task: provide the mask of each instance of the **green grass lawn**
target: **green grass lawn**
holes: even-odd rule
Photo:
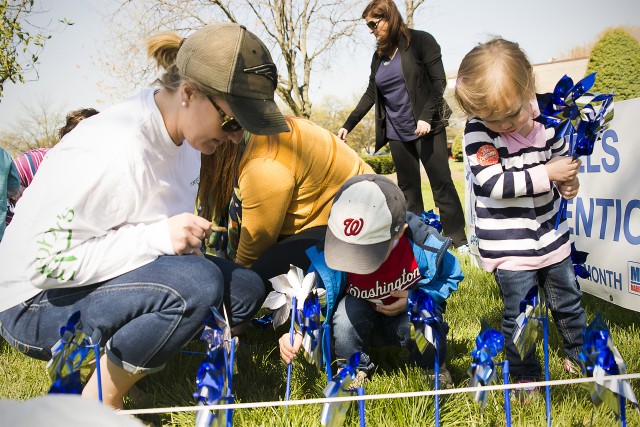
[[[450,323],[448,366],[457,387],[468,386],[468,370],[475,338],[479,331],[481,318],[486,318],[494,328],[499,329],[502,305],[498,289],[491,275],[471,265],[467,259],[461,259],[466,278],[449,300],[445,318]],[[284,326],[279,331],[250,329],[241,338],[237,354],[238,373],[234,376],[234,390],[237,402],[251,402],[284,400],[286,384],[286,366],[281,363],[276,346],[277,338],[288,329]],[[128,408],[189,406],[193,404],[194,379],[201,357],[181,354],[170,362],[165,370],[142,380],[138,386],[147,393],[149,402],[127,401]],[[50,384],[44,368],[46,363],[30,359],[18,353],[0,338],[0,398],[25,399],[45,394]],[[637,313],[615,306],[585,294],[584,303],[589,321],[598,312],[602,312],[611,329],[613,339],[625,361],[629,373],[640,372],[640,317]],[[586,391],[578,385],[552,387],[551,393],[554,426],[617,426],[613,414],[605,407],[594,408]],[[428,389],[419,370],[405,366],[409,354],[391,348],[383,348],[370,351],[378,368],[366,386],[366,394],[393,393]],[[369,426],[420,426],[433,424],[434,400],[429,397],[366,401],[366,419]],[[441,422],[443,426],[505,426],[502,392],[493,392],[483,413],[469,394],[458,394],[441,398]],[[233,423],[238,426],[319,426],[321,405],[300,406],[235,410]],[[315,367],[308,365],[301,356],[294,364],[291,399],[320,398],[327,379]],[[512,402],[512,421],[514,426],[545,426],[545,401],[543,394],[529,403]],[[562,369],[563,356],[560,338],[552,321],[550,331],[550,355],[551,379],[569,379]],[[194,426],[194,413],[165,413],[141,417],[158,425],[177,426]],[[640,426],[640,416],[627,405],[627,426]],[[346,426],[359,426],[357,410],[349,410]],[[193,349],[203,350],[203,344],[195,342],[189,346]],[[640,381],[632,381],[632,385],[637,393]],[[539,357],[542,361],[542,349],[538,346]]]

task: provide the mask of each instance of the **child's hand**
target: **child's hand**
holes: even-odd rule
[[[573,180],[566,182],[561,182],[557,183],[558,189],[562,197],[567,200],[573,199],[577,195],[580,185],[577,175]]]
[[[391,304],[387,305],[377,305],[376,310],[388,316],[395,316],[404,312],[405,313],[408,296],[408,291],[403,290],[401,291],[393,291],[389,294],[393,297],[399,298]]]
[[[294,342],[293,347],[290,343],[290,334],[286,332],[279,340],[279,345],[281,358],[286,364],[290,364],[294,359],[302,344],[302,335],[299,333],[295,333]]]
[[[577,175],[581,163],[580,159],[573,160],[571,157],[565,156],[558,156],[548,161],[545,165],[546,170],[549,177],[550,181],[563,182],[571,182]]]

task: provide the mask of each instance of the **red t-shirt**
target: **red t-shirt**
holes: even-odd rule
[[[403,235],[396,246],[391,252],[386,261],[381,265],[379,269],[372,273],[364,275],[352,273],[347,273],[347,281],[346,290],[347,294],[359,298],[366,299],[374,304],[380,304],[389,305],[398,299],[390,296],[391,291],[396,290],[403,290],[407,289],[421,279],[420,271],[408,238]]]

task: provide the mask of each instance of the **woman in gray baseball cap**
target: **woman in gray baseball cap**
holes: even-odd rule
[[[244,129],[260,136],[289,131],[273,99],[278,74],[267,49],[257,37],[236,24],[216,24],[206,26],[184,39],[174,34],[160,34],[147,41],[149,55],[165,70],[157,89],[148,89],[81,122],[48,153],[32,183],[16,207],[15,216],[0,245],[0,333],[13,347],[30,356],[44,360],[51,359],[51,348],[60,337],[60,329],[75,312],[80,312],[83,330],[105,349],[100,361],[104,403],[121,409],[124,395],[142,376],[162,369],[168,360],[197,334],[213,307],[221,309],[225,300],[232,326],[248,319],[258,310],[264,287],[258,274],[223,259],[203,256],[200,250],[203,239],[212,233],[211,222],[194,214],[202,153],[211,154],[222,142],[240,142]],[[84,388],[83,396],[98,398],[98,380],[94,374]]]

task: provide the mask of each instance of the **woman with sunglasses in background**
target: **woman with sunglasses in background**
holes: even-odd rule
[[[447,140],[445,130],[451,111],[443,97],[447,81],[442,61],[440,47],[431,34],[425,32],[409,29],[403,21],[401,14],[392,0],[372,0],[362,14],[370,31],[376,38],[376,50],[373,56],[368,87],[356,107],[338,132],[338,136],[345,142],[348,134],[375,104],[376,152],[388,143],[397,173],[398,185],[405,195],[408,210],[418,214],[424,210],[420,173],[420,162],[422,162],[430,182],[436,206],[439,208],[444,234],[452,238],[454,246],[462,253],[468,251],[463,211],[459,197],[454,186],[448,162]]]
[[[333,198],[344,182],[353,176],[373,172],[360,156],[329,131],[304,118],[285,118],[291,131],[267,136],[246,131],[241,145],[225,144],[220,155],[203,156],[199,197],[202,217],[222,225],[227,225],[228,231],[223,242],[213,244],[218,252],[223,251],[228,258],[257,272],[264,281],[264,298],[271,289],[269,279],[289,271],[291,264],[307,271],[310,263],[305,251],[323,239]]]
[[[201,154],[212,154],[221,143],[241,143],[244,129],[258,135],[278,134],[290,130],[273,100],[278,74],[267,48],[257,37],[236,24],[214,24],[203,27],[185,39],[171,32],[152,37],[147,43],[148,53],[166,72],[158,79],[158,89],[146,89],[129,99],[83,121],[50,150],[38,173],[18,204],[13,221],[0,245],[0,333],[15,349],[41,360],[51,359],[51,349],[71,315],[79,310],[84,331],[105,349],[100,361],[104,403],[121,409],[124,395],[142,376],[162,369],[170,358],[199,333],[213,306],[222,311],[223,300],[233,325],[251,318],[261,305],[263,286],[258,274],[223,259],[201,256],[201,241],[211,233],[211,222],[193,214],[199,179]],[[97,379],[95,373],[84,387],[83,396],[98,398]]]

